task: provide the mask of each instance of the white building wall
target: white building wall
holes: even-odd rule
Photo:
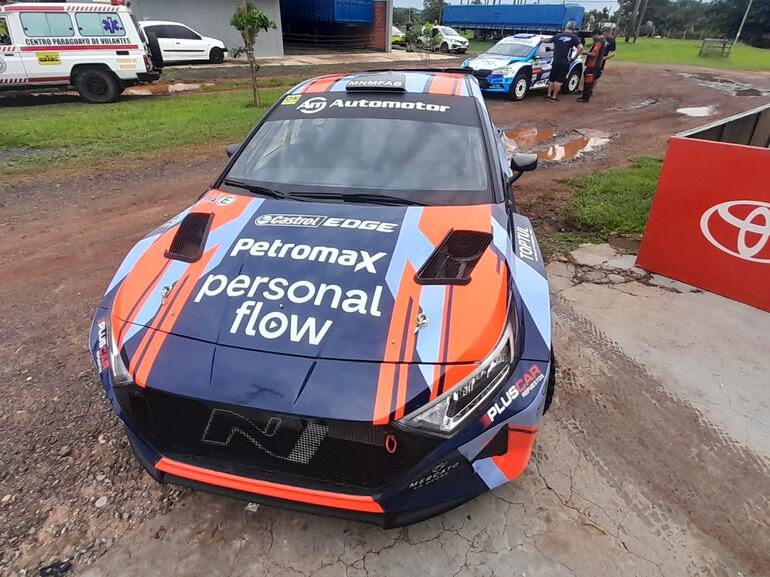
[[[131,0],[131,8],[138,19],[166,20],[184,23],[204,35],[222,40],[229,49],[242,46],[243,42],[239,32],[230,25],[230,20],[239,2],[235,0]],[[255,47],[255,54],[259,57],[274,57],[284,55],[279,0],[254,0],[255,6],[266,13],[279,27],[266,33],[259,33]]]

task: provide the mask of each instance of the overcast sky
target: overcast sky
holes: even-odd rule
[[[599,9],[607,7],[612,11],[617,10],[617,2],[601,0],[573,0],[569,3],[575,3],[584,6],[586,10],[593,9]],[[398,7],[402,7],[423,8],[423,0],[394,0],[394,5]],[[561,4],[562,2],[558,0],[541,0],[541,3],[557,3]],[[460,4],[459,0],[446,0],[446,4]],[[503,0],[503,4],[513,4],[512,0]],[[536,3],[536,0],[528,0],[528,3]]]

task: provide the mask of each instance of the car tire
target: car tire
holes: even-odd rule
[[[566,80],[562,86],[562,94],[573,94],[578,88],[580,84],[581,75],[582,71],[579,67],[575,67],[569,74]]]
[[[74,85],[81,96],[86,102],[100,104],[114,102],[124,90],[123,86],[120,80],[110,71],[98,68],[88,68],[77,73],[73,80]]]
[[[447,43],[445,42],[441,44],[440,48],[440,52],[445,53],[449,53],[449,47]]]
[[[524,72],[519,72],[515,77],[508,91],[509,98],[514,101],[520,101],[525,98],[529,90],[530,77]]]
[[[223,63],[224,59],[224,53],[222,49],[218,47],[213,47],[210,52],[209,61],[212,64],[219,64]]]
[[[556,380],[556,371],[557,367],[554,355],[552,351],[551,356],[551,363],[548,383],[547,384],[546,396],[544,405],[543,414],[546,414],[550,408],[555,394]]]

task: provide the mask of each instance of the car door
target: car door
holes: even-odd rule
[[[22,51],[22,61],[29,82],[35,82],[39,84],[65,82],[69,80],[72,62],[78,56],[76,51],[74,56],[60,47],[69,45],[68,41],[75,40],[75,31],[70,13],[51,9],[34,10],[30,8],[19,12],[19,22],[25,38],[16,41],[25,44],[27,49]]]
[[[0,85],[19,84],[23,84],[26,80],[26,74],[22,60],[21,46],[14,42],[13,32],[10,29],[9,19],[0,15]]]
[[[185,26],[176,24],[170,24],[165,26],[173,46],[173,58],[178,61],[207,60],[209,56],[206,45],[201,36],[191,29]]]
[[[553,43],[542,42],[538,47],[534,55],[533,68],[533,73],[532,86],[545,85],[549,78],[552,67],[553,57]]]

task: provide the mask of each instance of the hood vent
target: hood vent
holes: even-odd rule
[[[206,242],[213,214],[211,213],[188,213],[181,222],[168,250],[163,254],[167,258],[191,263],[196,261],[202,256]]]
[[[440,284],[467,285],[471,280],[470,275],[492,240],[492,234],[486,232],[462,230],[451,230],[438,247],[417,273],[415,280],[418,284],[432,285]]]

